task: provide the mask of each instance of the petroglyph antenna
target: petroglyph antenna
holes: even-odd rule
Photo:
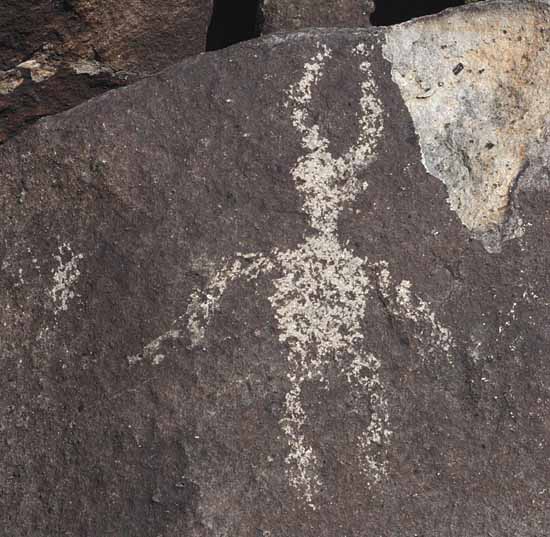
[[[253,280],[262,275],[273,273],[274,292],[269,298],[279,330],[279,339],[288,349],[288,379],[290,383],[280,424],[288,442],[287,471],[290,483],[313,510],[317,508],[315,501],[321,486],[318,457],[306,437],[305,430],[310,419],[303,405],[303,388],[306,383],[328,384],[327,371],[335,371],[347,381],[350,390],[367,397],[371,420],[356,440],[360,467],[371,485],[381,482],[387,472],[386,449],[391,437],[389,413],[379,372],[380,360],[367,350],[369,342],[364,340],[361,324],[367,313],[367,301],[372,287],[369,274],[376,274],[374,283],[397,315],[422,326],[417,338],[430,338],[428,345],[447,352],[453,339],[448,331],[437,322],[427,303],[415,296],[407,280],[394,287],[386,262],[376,265],[356,256],[339,242],[337,231],[339,214],[368,184],[359,180],[357,171],[376,159],[376,149],[383,130],[383,108],[378,98],[366,46],[360,45],[352,50],[358,58],[362,77],[359,107],[359,134],[356,141],[345,154],[335,157],[329,150],[329,143],[308,113],[313,87],[318,83],[331,52],[326,46],[320,46],[317,54],[305,65],[303,77],[289,88],[287,104],[293,125],[301,136],[301,143],[306,152],[291,171],[296,187],[303,197],[303,208],[309,219],[311,231],[296,249],[284,251],[274,250],[269,255],[236,253],[234,260],[225,261],[205,289],[195,289],[187,309],[187,325],[193,347],[199,345],[205,338],[209,321],[229,284],[236,279]]]

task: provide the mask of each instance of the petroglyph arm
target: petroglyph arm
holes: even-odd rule
[[[377,286],[386,308],[390,311],[391,315],[403,320],[411,321],[417,328],[412,336],[420,343],[419,348],[423,358],[436,353],[450,357],[452,348],[456,345],[450,329],[441,323],[429,303],[414,292],[412,283],[408,280],[403,280],[397,284],[394,283],[386,262],[382,261],[373,266],[378,278]]]
[[[273,262],[268,258],[260,254],[251,253],[247,254],[236,253],[234,261],[223,261],[220,269],[210,278],[206,287],[193,289],[185,314],[176,319],[169,330],[146,345],[141,353],[128,357],[128,362],[132,365],[143,360],[150,361],[157,366],[165,357],[160,350],[163,343],[167,341],[183,338],[185,334],[183,327],[185,323],[191,342],[191,348],[198,346],[204,339],[210,318],[219,307],[221,299],[226,289],[234,281],[240,279],[247,281],[255,280],[261,273],[273,270]]]
[[[235,280],[240,279],[248,281],[256,279],[261,273],[270,272],[273,268],[273,261],[259,254],[244,254],[236,253],[236,259],[224,263],[210,281],[205,289],[195,289],[192,294],[187,309],[187,326],[191,341],[192,347],[198,346],[204,339],[207,326],[212,315],[219,307],[220,301],[228,285]]]

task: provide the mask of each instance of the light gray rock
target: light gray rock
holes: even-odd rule
[[[525,233],[524,223],[514,209],[513,196],[517,182],[528,167],[533,165],[548,141],[550,125],[550,93],[544,85],[550,79],[549,36],[541,22],[546,9],[531,3],[528,8],[514,0],[501,3],[498,12],[483,4],[455,12],[452,17],[429,17],[393,28],[388,34],[385,55],[392,63],[392,77],[399,86],[412,117],[418,134],[424,163],[429,172],[443,181],[448,189],[450,206],[459,216],[464,225],[492,251],[498,251],[503,241]]]

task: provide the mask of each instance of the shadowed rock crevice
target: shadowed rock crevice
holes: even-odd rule
[[[468,3],[468,1],[458,0],[415,0],[411,1],[395,0],[377,0],[375,10],[371,17],[371,23],[375,26],[386,26],[400,23],[415,18],[440,12],[448,8],[460,6]]]
[[[261,0],[243,0],[237,4],[229,0],[215,0],[212,15],[208,29],[206,50],[210,51],[224,48],[231,45],[260,36],[261,24],[261,18],[260,14]]]

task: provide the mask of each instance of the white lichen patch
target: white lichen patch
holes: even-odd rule
[[[93,60],[85,59],[82,58],[78,60],[69,64],[69,67],[77,74],[83,74],[92,76],[97,75],[102,73],[106,73],[113,74],[113,70],[109,67],[97,61]]]
[[[53,256],[57,263],[57,267],[52,269],[52,273],[53,285],[48,294],[53,301],[55,314],[68,310],[68,304],[76,295],[74,287],[80,275],[78,264],[79,260],[83,259],[83,254],[74,254],[69,243],[63,243],[58,249],[59,254]]]
[[[114,74],[113,69],[109,66],[93,60],[81,58],[73,62],[65,63],[56,55],[51,52],[40,51],[36,53],[30,58],[20,63],[15,67],[6,71],[0,71],[0,95],[7,95],[11,93],[24,83],[26,76],[30,75],[31,80],[35,83],[42,83],[57,74],[62,68],[70,69],[75,73],[79,75],[88,75],[93,76],[103,73]]]
[[[538,3],[501,3],[498,10],[476,6],[437,17],[422,19],[387,29],[384,55],[392,63],[392,77],[399,87],[417,130],[425,169],[446,185],[450,207],[475,237],[479,238],[489,252],[500,252],[502,241],[521,236],[524,232],[524,226],[513,205],[513,192],[525,169],[537,160],[537,155],[549,144],[550,108],[550,45],[546,36],[550,28],[549,9]]]
[[[14,69],[8,71],[2,72],[0,70],[0,95],[7,95],[11,93],[19,87],[24,81],[24,79],[19,71]]]

